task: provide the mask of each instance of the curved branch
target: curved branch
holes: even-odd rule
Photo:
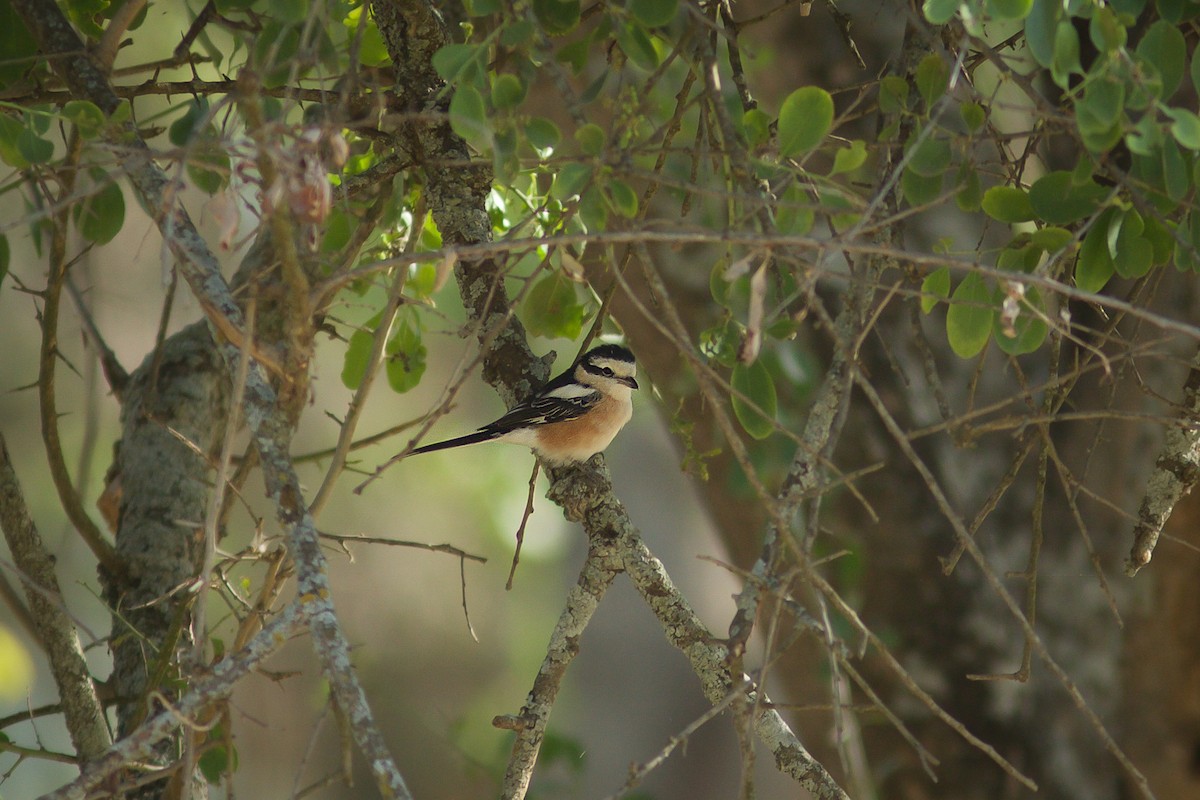
[[[1196,421],[1200,414],[1200,350],[1192,362],[1183,390],[1180,420],[1167,428],[1165,441],[1156,463],[1154,472],[1150,477],[1140,506],[1133,544],[1125,565],[1126,573],[1131,577],[1149,563],[1162,531],[1179,500],[1190,492],[1200,479],[1200,428]]]
[[[322,668],[340,708],[351,721],[353,736],[371,769],[382,794],[387,797],[410,797],[407,787],[378,730],[350,659],[350,647],[340,628],[333,605],[325,562],[312,516],[307,512],[300,483],[289,457],[291,430],[262,366],[256,360],[246,378],[244,414],[261,461],[267,492],[276,507],[277,516],[288,537],[289,551],[297,566],[299,595]],[[246,331],[243,316],[220,270],[219,265],[184,209],[176,203],[166,175],[154,162],[148,147],[129,122],[120,129],[119,161],[144,206],[150,210],[169,249],[178,260],[180,273],[187,281],[216,334],[219,349],[231,374],[237,369],[239,350],[234,342],[252,333]],[[78,53],[83,45],[53,0],[15,0],[14,6],[29,27],[44,54]],[[110,114],[120,102],[102,73],[88,57],[50,58],[55,70],[77,97],[88,99]]]
[[[74,625],[61,605],[61,593],[54,570],[53,558],[44,546],[24,501],[3,435],[0,433],[0,524],[14,560],[26,583],[26,596],[37,634],[49,658],[56,685],[60,693],[66,724],[78,756],[86,762],[98,758],[111,743],[103,709],[97,694]]]

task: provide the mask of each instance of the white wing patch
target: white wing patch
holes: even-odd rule
[[[588,396],[594,394],[596,390],[590,387],[575,383],[570,383],[552,390],[543,396],[547,398],[554,398],[568,400],[576,399]]]

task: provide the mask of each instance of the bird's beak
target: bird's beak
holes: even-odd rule
[[[624,383],[632,389],[638,389],[639,386],[635,378],[631,377],[626,378],[622,378],[620,382]]]

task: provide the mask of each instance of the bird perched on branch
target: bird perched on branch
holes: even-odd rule
[[[584,461],[606,448],[632,415],[632,391],[637,388],[635,358],[629,350],[618,345],[604,344],[589,350],[567,370],[549,382],[532,397],[474,433],[413,449],[412,455],[489,441],[500,441],[529,447],[545,462],[552,465],[562,465]]]

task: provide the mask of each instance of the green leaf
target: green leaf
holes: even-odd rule
[[[1089,292],[1099,292],[1108,282],[1116,270],[1107,244],[1108,226],[1116,209],[1108,209],[1097,218],[1082,241],[1075,272],[1075,284],[1079,289]]]
[[[1079,119],[1077,123],[1081,131],[1092,132],[1099,130],[1106,130],[1123,117],[1125,94],[1124,83],[1110,76],[1106,73],[1091,80],[1088,84],[1083,99],[1076,104]]]
[[[18,144],[19,138],[26,129],[22,123],[7,114],[0,113],[0,159],[10,166],[17,169],[24,169],[29,166],[29,162],[22,154]]]
[[[501,29],[500,42],[504,47],[514,49],[524,49],[533,39],[536,29],[532,22],[527,19],[517,19],[510,22]]]
[[[1001,350],[1011,356],[1018,356],[1033,352],[1040,348],[1048,333],[1048,326],[1045,320],[1045,305],[1036,287],[1030,286],[1025,289],[1023,298],[1016,300],[1016,318],[1010,321],[1011,331],[1005,331],[1005,321],[1002,312],[995,315],[992,334]],[[1004,299],[1001,292],[1000,303]]]
[[[185,108],[184,114],[174,121],[168,128],[168,137],[172,144],[178,147],[184,147],[191,141],[198,125],[207,117],[208,109],[208,101],[202,98],[188,103]]]
[[[572,162],[563,166],[556,177],[552,188],[551,195],[562,203],[572,197],[580,194],[592,179],[593,169],[591,164]]]
[[[865,163],[867,156],[866,146],[864,140],[853,140],[849,147],[839,149],[835,154],[833,167],[830,173],[831,176],[855,171]]]
[[[451,100],[449,108],[449,116],[451,129],[478,150],[487,151],[491,147],[492,130],[488,124],[484,102],[481,93],[472,85],[465,84],[458,87]]]
[[[1155,4],[1159,13],[1163,19],[1175,24],[1195,16],[1198,9],[1197,3],[1192,0],[1158,0]]]
[[[606,136],[602,128],[594,123],[587,123],[576,130],[574,137],[579,144],[583,153],[590,156],[598,156],[603,152],[606,142]]]
[[[998,221],[1008,223],[1015,223],[1028,221],[1034,218],[1033,208],[1027,192],[1021,188],[1006,186],[997,186],[989,188],[984,194],[982,201],[982,208],[987,215]]]
[[[921,207],[932,203],[940,197],[942,191],[944,175],[938,174],[931,176],[922,175],[912,169],[911,165],[902,173],[901,184],[902,194],[907,202],[914,207]]]
[[[969,213],[973,213],[981,210],[983,193],[981,180],[977,171],[972,164],[964,163],[960,169],[958,177],[959,190],[955,197],[956,204],[960,210]]]
[[[351,217],[341,208],[335,205],[326,219],[320,249],[321,253],[326,254],[337,253],[350,242],[352,231]]]
[[[647,72],[652,72],[658,68],[660,61],[658,52],[651,39],[642,28],[631,26],[619,26],[615,32],[616,37],[621,49],[633,64]]]
[[[1171,133],[1179,144],[1193,151],[1200,151],[1200,118],[1194,113],[1184,108],[1165,108],[1164,112],[1172,118]]]
[[[105,117],[100,108],[90,101],[72,100],[63,105],[62,113],[63,118],[75,125],[81,137],[85,139],[95,138],[101,131],[105,123]]]
[[[609,201],[604,193],[598,185],[594,183],[584,190],[580,196],[578,208],[578,217],[587,231],[593,232],[605,230],[608,223]]]
[[[527,88],[518,76],[510,73],[505,73],[496,76],[492,86],[492,106],[497,109],[509,109],[517,107],[525,99]]]
[[[947,336],[951,349],[961,358],[968,359],[978,355],[986,345],[991,334],[994,311],[992,294],[981,275],[973,272],[968,274],[954,291],[947,314]]]
[[[500,0],[470,0],[466,3],[468,14],[472,17],[483,17],[498,13],[503,9]]]
[[[47,163],[53,158],[54,146],[52,142],[39,136],[29,127],[24,127],[17,138],[17,147],[22,157],[31,164],[40,164]]]
[[[405,393],[418,385],[426,368],[427,349],[423,343],[420,330],[416,325],[404,318],[397,326],[385,348],[386,357],[386,373],[389,386],[397,393]]]
[[[230,753],[225,747],[219,745],[206,748],[197,761],[197,766],[207,782],[213,785],[219,785],[227,772],[236,770],[238,761],[236,748],[233,749],[232,758]]]
[[[1042,254],[1041,249],[1033,244],[1027,243],[1023,245],[1011,244],[1003,249],[997,256],[997,269],[1016,272],[1031,272],[1037,265]]]
[[[1050,224],[1061,225],[1068,224],[1084,218],[1096,212],[1102,201],[1110,194],[1108,190],[1091,181],[1081,184],[1074,184],[1070,171],[1056,171],[1043,176],[1030,187],[1029,199],[1034,212],[1039,218]]]
[[[1151,243],[1153,251],[1153,264],[1157,266],[1165,263],[1170,259],[1175,242],[1173,231],[1155,217],[1146,217],[1143,237]]]
[[[1166,139],[1162,144],[1162,155],[1164,182],[1167,196],[1173,201],[1178,202],[1182,201],[1191,186],[1191,171],[1188,167],[1186,160],[1173,139]]]
[[[30,653],[16,636],[5,626],[0,626],[0,699],[15,702],[26,696],[31,689],[36,676],[36,669]]]
[[[1152,243],[1143,236],[1145,226],[1141,215],[1135,210],[1130,209],[1121,215],[1114,251],[1111,238],[1110,243],[1115,268],[1118,274],[1125,278],[1138,278],[1148,273],[1154,262],[1154,249]],[[1110,224],[1110,236],[1113,228]],[[1115,217],[1113,224],[1117,224]]]
[[[760,109],[754,108],[744,113],[742,120],[742,129],[749,145],[753,149],[762,145],[770,139],[770,117]]]
[[[268,0],[267,7],[270,16],[281,21],[292,24],[304,23],[309,11],[309,3],[305,0]]]
[[[1200,263],[1193,237],[1190,241],[1186,234],[1180,235],[1183,231],[1188,231],[1194,227],[1195,214],[1189,214],[1186,223],[1181,223],[1176,229],[1176,236],[1173,246],[1174,263],[1178,271],[1200,270]]]
[[[37,43],[26,27],[22,18],[14,9],[10,0],[0,0],[0,53],[3,57],[0,61],[0,89],[21,79],[34,65],[33,57],[38,53]]]
[[[294,25],[287,25],[277,20],[268,20],[263,27],[261,32],[254,41],[253,62],[259,71],[265,88],[278,88],[290,81],[304,76],[311,68],[308,59],[297,59],[301,43],[301,27]]]
[[[102,184],[99,190],[86,198],[75,207],[75,220],[82,236],[89,241],[102,245],[111,241],[122,228],[125,214],[124,197],[119,185],[102,175]]]
[[[457,83],[461,80],[465,82],[473,82],[478,71],[483,68],[487,52],[486,48],[474,44],[451,43],[441,47],[432,55],[432,65],[440,77],[448,83]]]
[[[737,356],[744,330],[736,321],[727,317],[723,323],[711,327],[701,332],[699,338],[699,348],[702,355],[706,358],[728,367],[734,367],[737,362]],[[718,268],[723,272],[726,266],[723,262]]]
[[[541,117],[533,117],[525,125],[525,133],[531,145],[540,151],[553,150],[561,140],[561,132],[557,125],[551,120]]]
[[[1053,57],[1050,67],[1052,79],[1060,88],[1067,89],[1069,85],[1070,75],[1083,72],[1080,60],[1080,46],[1078,34],[1070,20],[1064,19],[1059,21],[1055,32],[1053,46]]]
[[[1186,66],[1186,46],[1183,34],[1175,25],[1165,20],[1160,19],[1151,25],[1138,44],[1135,53],[1155,65],[1161,76],[1163,87],[1162,99],[1169,98],[1180,85]]]
[[[1144,157],[1157,156],[1162,144],[1164,136],[1155,115],[1145,114],[1125,137],[1125,143],[1133,155]],[[1154,158],[1155,163],[1159,164],[1159,158]]]
[[[777,230],[782,234],[794,236],[805,236],[810,232],[815,222],[815,213],[812,200],[804,189],[792,183],[784,192],[778,203],[775,217]]]
[[[1126,110],[1142,110],[1148,108],[1159,100],[1163,93],[1163,82],[1157,66],[1142,55],[1135,54],[1127,61],[1114,61],[1114,68],[1126,82]]]
[[[930,177],[941,176],[949,166],[952,158],[951,146],[948,140],[939,138],[935,135],[927,135],[922,131],[916,131],[910,139],[906,147],[906,154],[909,158],[907,164],[907,168],[924,177]]]
[[[996,19],[1009,20],[1022,20],[1028,16],[1033,6],[1033,0],[987,0],[987,7],[990,15]]]
[[[1055,47],[1055,35],[1059,21],[1063,12],[1062,0],[1034,0],[1030,13],[1025,20],[1025,40],[1031,54],[1039,65],[1048,69],[1053,62]]]
[[[1089,35],[1094,45],[1100,53],[1115,53],[1125,46],[1128,34],[1125,25],[1121,23],[1118,15],[1110,6],[1099,6],[1094,11],[1089,27]]]
[[[626,183],[618,179],[610,179],[606,185],[607,197],[614,211],[626,218],[632,218],[637,215],[639,204],[638,194]]]
[[[531,288],[523,305],[522,319],[531,334],[548,338],[577,339],[581,332],[585,307],[578,302],[574,283],[558,272],[544,276]]]
[[[922,312],[926,314],[930,313],[939,301],[945,301],[950,296],[951,277],[949,267],[943,267],[929,273],[922,282],[920,303]]]
[[[1041,250],[1047,253],[1055,253],[1065,248],[1070,244],[1074,237],[1071,231],[1060,227],[1048,226],[1039,229],[1031,234],[1030,241]]]
[[[968,102],[960,105],[959,110],[960,115],[969,131],[973,133],[978,131],[985,124],[987,117],[987,113],[983,106],[974,102]]]
[[[632,16],[642,25],[648,28],[652,28],[666,25],[674,20],[678,9],[678,0],[629,0],[628,9]]]
[[[715,301],[720,305],[729,307],[730,282],[725,278],[729,265],[725,259],[719,259],[714,264],[709,273],[709,283],[710,293]]]
[[[832,127],[834,107],[830,94],[820,87],[808,86],[793,91],[783,102],[779,116],[778,131],[780,155],[786,158],[807,153],[818,146]]]
[[[231,167],[229,157],[223,145],[215,139],[198,143],[187,151],[186,171],[195,186],[211,196],[222,189],[226,184]]]
[[[753,438],[761,440],[769,437],[774,430],[774,425],[777,412],[777,395],[772,377],[760,358],[749,365],[739,363],[734,367],[731,378],[731,385],[735,392],[745,397],[748,403],[736,394],[732,397],[732,405],[735,415],[742,426]],[[762,413],[752,408],[751,404],[761,410]]]
[[[933,25],[942,25],[949,21],[957,12],[962,0],[923,0],[922,11],[926,19]]]
[[[915,79],[918,90],[925,102],[928,109],[948,90],[949,68],[940,55],[934,53],[924,57],[917,67]]]
[[[579,24],[581,9],[579,0],[532,0],[532,7],[535,15],[546,33],[552,36],[562,35],[570,32]]]
[[[907,108],[910,89],[908,82],[900,76],[890,75],[885,77],[880,81],[879,96],[879,109],[885,114],[895,114],[899,113]]]

